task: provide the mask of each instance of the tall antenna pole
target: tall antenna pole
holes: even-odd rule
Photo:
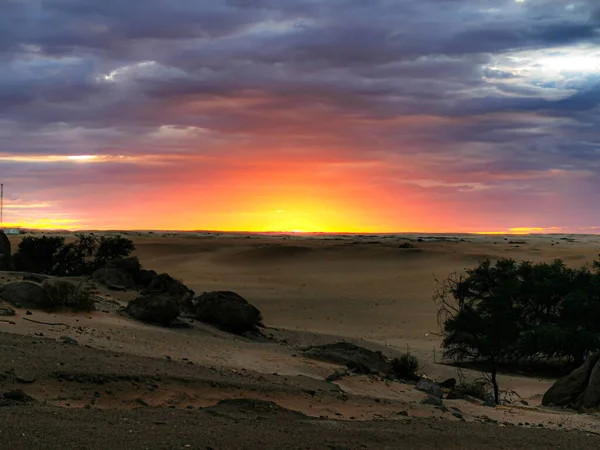
[[[4,229],[3,222],[3,184],[0,184],[0,229],[2,230]]]

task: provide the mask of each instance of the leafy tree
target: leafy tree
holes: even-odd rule
[[[96,267],[101,267],[110,261],[117,258],[130,256],[135,249],[134,242],[119,235],[115,236],[101,236],[95,256],[95,263]]]
[[[595,262],[591,268],[571,269],[559,260],[549,263],[516,262],[511,259],[501,259],[494,264],[489,260],[482,261],[477,267],[451,276],[440,284],[434,297],[439,303],[438,320],[443,332],[443,347],[445,356],[456,361],[467,361],[479,363],[488,374],[494,389],[495,401],[500,400],[496,374],[500,365],[557,360],[580,364],[589,352],[600,348],[600,263]]]
[[[19,244],[17,252],[13,256],[13,263],[15,270],[20,271],[49,274],[51,274],[56,261],[57,252],[64,246],[64,237],[56,236],[26,236]]]
[[[88,274],[92,272],[94,268],[92,258],[96,251],[98,245],[98,241],[93,234],[86,235],[82,234],[76,234],[77,239],[74,243],[66,244],[57,252],[55,265],[51,274],[58,276],[74,276]]]

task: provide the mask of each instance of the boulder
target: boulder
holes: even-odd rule
[[[8,306],[4,305],[0,305],[0,317],[14,316],[15,315],[15,311],[11,308]]]
[[[32,309],[46,309],[51,307],[51,301],[46,291],[38,284],[26,281],[19,281],[6,284],[0,288],[0,297],[14,306]]]
[[[167,325],[177,318],[180,313],[179,306],[176,298],[166,293],[143,293],[129,303],[125,310],[128,315],[134,318],[142,321]]]
[[[566,376],[556,381],[544,395],[542,401],[542,405],[547,406],[568,406],[575,405],[579,397],[583,394],[587,387],[592,371],[600,359],[600,352],[596,352],[588,357],[584,364]]]
[[[154,278],[158,275],[156,271],[152,270],[150,270],[142,269],[139,274],[138,284],[143,288],[147,288],[152,282]]]
[[[429,379],[423,378],[416,384],[416,389],[425,392],[434,397],[442,398],[443,394],[441,389],[437,383]]]
[[[259,310],[249,303],[242,297],[234,292],[226,291],[217,291],[205,293],[192,300],[196,305],[195,316],[197,320],[214,325],[226,331],[238,334],[250,331],[254,331],[261,323],[261,314]]]
[[[450,389],[454,389],[455,385],[456,387],[457,382],[456,378],[449,378],[439,383],[439,385],[441,388]]]
[[[345,365],[349,368],[360,373],[387,373],[390,368],[390,364],[386,358],[380,352],[376,352],[347,342],[338,342],[336,343],[310,347],[303,352],[306,357],[338,364]]]
[[[590,373],[589,379],[585,390],[578,400],[577,405],[587,409],[598,408],[600,405],[600,360],[596,362],[596,363]]]
[[[443,406],[443,401],[441,397],[439,397],[432,395],[428,395],[428,397],[421,401],[422,404],[427,405],[437,406],[439,407]]]
[[[99,269],[92,273],[92,277],[95,281],[102,284],[106,286],[122,286],[128,289],[135,289],[136,285],[132,277],[119,269],[112,267],[108,267]]]
[[[135,282],[137,283],[139,280],[142,267],[137,257],[128,257],[126,258],[117,258],[108,262],[105,268],[116,269],[122,272]]]

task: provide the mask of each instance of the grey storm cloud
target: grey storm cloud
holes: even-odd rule
[[[347,146],[350,157],[359,158],[370,152],[391,161],[395,154],[433,154],[455,159],[466,170],[478,170],[479,163],[507,171],[595,168],[590,162],[600,155],[600,138],[594,130],[600,127],[600,87],[598,71],[565,75],[560,69],[550,81],[535,56],[542,51],[550,58],[561,52],[595,50],[600,62],[600,11],[595,0],[526,0],[522,2],[511,0],[174,0],[0,0],[0,141],[4,151],[15,154],[126,153],[174,153],[191,151],[181,129],[194,128],[194,152],[215,152],[233,141],[240,147],[238,156],[263,144],[283,153],[282,138],[288,144],[311,143],[321,150]],[[426,117],[420,126],[402,126],[406,117]],[[480,152],[484,161],[469,162],[474,151]],[[166,125],[169,129],[159,141],[154,136]]]

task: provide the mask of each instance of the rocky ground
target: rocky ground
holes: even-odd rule
[[[488,420],[465,422],[442,412],[421,417],[401,402],[385,401],[347,393],[337,385],[307,377],[289,376],[203,367],[184,361],[148,358],[101,350],[75,344],[65,340],[0,333],[0,386],[5,398],[0,401],[0,437],[4,448],[19,449],[180,449],[253,449],[262,448],[335,449],[450,448],[473,449],[487,448],[570,449],[599,447],[600,437],[589,432],[552,430],[540,427],[524,428]],[[381,410],[395,411],[394,419],[361,420],[324,418],[318,413],[310,415],[310,404],[325,404],[330,408],[346,404],[348,408],[367,408],[367,403],[386,404]],[[292,406],[297,410],[281,407],[277,403]]]

